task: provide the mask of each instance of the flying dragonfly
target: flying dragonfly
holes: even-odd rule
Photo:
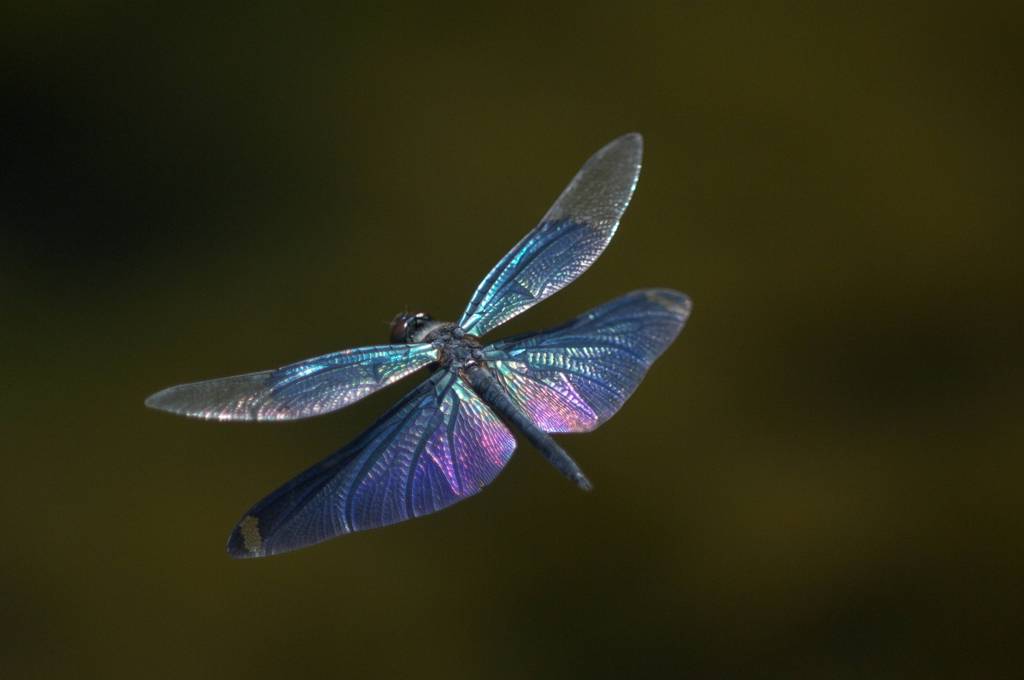
[[[612,238],[637,183],[642,159],[642,137],[634,132],[615,139],[588,160],[537,225],[502,258],[479,285],[457,323],[438,321],[423,313],[402,313],[392,321],[389,344],[345,350],[266,371],[179,385],[155,393],[145,401],[148,407],[192,417],[225,421],[279,421],[300,419],[336,411],[425,367],[431,374],[351,443],[295,477],[252,507],[233,529],[226,548],[232,557],[247,558],[283,553],[352,532],[383,526],[435,512],[474,494],[491,482],[508,462],[517,444],[510,428],[516,428],[559,472],[586,491],[591,482],[550,433],[589,432],[611,417],[633,393],[652,364],[677,337],[691,310],[689,297],[671,289],[640,289],[605,303],[560,326],[484,344],[482,336],[570,284],[598,258]]]

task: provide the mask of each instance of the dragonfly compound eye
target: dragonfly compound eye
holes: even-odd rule
[[[390,332],[390,338],[392,343],[406,343],[410,341],[414,333],[431,320],[430,316],[424,313],[403,313],[396,316],[392,322]]]

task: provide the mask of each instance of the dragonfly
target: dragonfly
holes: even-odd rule
[[[643,152],[642,136],[631,132],[612,141],[589,158],[537,225],[503,257],[478,286],[457,323],[439,321],[422,312],[398,314],[390,326],[390,343],[340,351],[269,370],[175,386],[153,394],[145,402],[148,407],[186,416],[221,421],[290,421],[337,411],[423,368],[430,374],[355,440],[278,488],[245,513],[230,534],[226,549],[233,558],[253,558],[283,553],[357,531],[384,526],[436,512],[474,494],[493,481],[509,461],[516,447],[513,427],[564,476],[586,491],[591,481],[551,434],[592,431],[612,416],[634,392],[653,363],[677,337],[691,312],[691,300],[683,293],[664,288],[636,290],[594,308],[557,327],[486,343],[480,338],[570,284],[596,261],[612,238],[637,184]]]

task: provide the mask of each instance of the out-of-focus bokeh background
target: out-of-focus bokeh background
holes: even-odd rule
[[[1022,14],[1018,3],[643,3],[351,6],[340,3],[113,3],[6,4],[0,22],[0,326],[4,457],[0,486],[0,665],[4,677],[316,677],[521,678],[678,676],[819,678],[1006,677],[1020,672],[1024,582],[1022,376],[1016,357],[1022,345]],[[572,287],[507,325],[508,333],[548,326],[634,287],[671,286],[696,300],[691,323],[620,414],[595,433],[561,438],[597,485],[593,495],[579,493],[525,446],[488,491],[441,514],[272,559],[236,562],[223,553],[228,530],[249,504],[358,433],[412,384],[388,389],[338,414],[290,425],[220,425],[145,410],[143,397],[170,384],[260,369],[334,350],[384,341],[391,315],[408,307],[455,319],[480,278],[537,220],[588,155],[630,129],[646,135],[645,168],[633,203],[608,253]]]

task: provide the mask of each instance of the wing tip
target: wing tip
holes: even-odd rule
[[[224,420],[215,415],[182,407],[167,398],[174,397],[174,387],[162,390],[151,395],[145,399],[144,404],[147,408],[166,413],[183,416],[196,419],[211,420],[215,419]]]
[[[634,167],[634,174],[638,175],[643,155],[643,136],[638,132],[629,132],[615,138],[606,144],[591,156],[581,169],[581,173],[585,170],[601,165],[610,164],[614,166],[624,165]],[[635,177],[629,190],[631,195],[636,183],[636,177]]]
[[[658,288],[654,289],[648,289],[640,292],[650,301],[657,304],[680,317],[683,320],[687,319],[691,313],[693,304],[691,298],[686,294],[673,289],[663,288]]]
[[[226,545],[226,552],[234,559],[246,559],[262,557],[266,555],[264,541],[260,531],[258,517],[248,514],[233,528]]]
[[[616,141],[642,147],[643,145],[643,135],[637,131],[631,131],[620,136]]]
[[[644,142],[643,134],[634,131],[623,134],[614,139],[603,147],[597,154],[603,156],[608,153],[613,152],[623,151],[628,155],[636,157],[636,163],[642,157]]]
[[[144,401],[144,405],[148,408],[161,411],[175,413],[176,411],[165,402],[166,398],[173,388],[166,388],[149,395]]]

